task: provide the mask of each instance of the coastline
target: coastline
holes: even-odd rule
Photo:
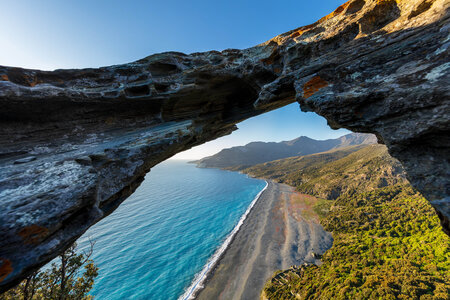
[[[180,298],[178,299],[259,299],[260,295],[265,283],[277,270],[286,269],[293,265],[299,265],[305,262],[320,264],[320,260],[313,257],[312,252],[322,254],[332,246],[332,237],[330,233],[324,231],[317,218],[311,217],[312,208],[311,203],[318,200],[311,196],[299,194],[292,187],[266,180],[266,186],[250,209],[242,225],[232,238],[228,246],[203,278],[202,283],[203,287],[196,290],[191,298]]]
[[[200,272],[196,274],[192,282],[182,295],[177,300],[186,300],[195,299],[196,297],[203,288],[214,271],[215,267],[219,264],[221,259],[225,254],[227,250],[232,243],[236,235],[239,231],[255,205],[269,185],[268,180],[263,180],[267,183],[262,190],[257,194],[250,204],[247,209],[241,217],[236,225],[233,229],[227,236],[225,240],[215,252],[207,262]]]

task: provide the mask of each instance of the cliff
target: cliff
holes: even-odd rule
[[[343,127],[358,132],[373,133],[404,166],[410,181],[434,206],[447,233],[449,229],[449,100],[449,2],[445,0],[351,0],[315,23],[295,29],[249,49],[239,50],[234,49],[189,54],[171,52],[153,55],[132,63],[95,69],[42,71],[0,66],[0,240],[0,291],[7,289],[63,251],[90,226],[109,214],[138,187],[151,167],[180,151],[230,133],[236,129],[235,124],[245,119],[296,101],[304,111],[313,111],[325,117],[333,128]]]

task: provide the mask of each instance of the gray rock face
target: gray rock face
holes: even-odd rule
[[[187,55],[173,52],[154,55],[132,63],[96,69],[43,71],[0,66],[0,290],[5,290],[54,257],[80,236],[90,226],[110,213],[137,188],[150,168],[180,151],[230,133],[236,129],[235,124],[245,119],[288,104],[296,100],[304,111],[314,111],[328,119],[329,124],[335,128],[344,127],[358,132],[375,133],[380,141],[387,145],[391,154],[402,162],[412,183],[435,206],[447,234],[450,228],[449,167],[449,48],[450,43],[449,4],[448,0],[351,0],[317,22],[291,31],[255,47],[243,50],[212,51]]]

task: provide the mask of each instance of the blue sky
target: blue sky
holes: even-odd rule
[[[246,48],[263,42],[279,34],[313,22],[332,11],[346,1],[340,0],[305,1],[232,0],[226,1],[187,0],[144,1],[90,0],[67,1],[55,0],[25,1],[16,0],[3,2],[0,11],[1,28],[0,65],[43,69],[95,67],[131,62],[157,52],[170,51],[178,51],[189,53],[210,50],[222,50],[228,48]],[[286,107],[246,121],[238,125],[240,129],[231,135],[206,144],[177,156],[179,158],[194,158],[212,154],[224,147],[244,144],[254,140],[273,141],[290,140],[303,134],[318,139],[333,138],[349,132],[344,130],[334,131],[328,128],[324,119],[311,113],[301,113],[296,103]]]

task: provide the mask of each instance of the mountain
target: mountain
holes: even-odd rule
[[[303,156],[286,158],[252,166],[241,171],[255,177],[260,177],[270,179],[296,187],[298,191],[324,199],[335,199],[348,192],[359,193],[397,184],[407,184],[405,173],[400,163],[389,155],[385,145],[358,145],[329,150],[325,152]]]
[[[254,165],[266,162],[289,157],[307,155],[353,145],[366,144],[373,144],[377,143],[376,137],[371,134],[352,133],[335,139],[321,140],[315,140],[305,136],[300,137],[290,141],[285,141],[277,143],[273,142],[252,142],[246,145],[224,149],[214,155],[191,162],[197,164],[198,167],[207,168],[222,168],[238,170]]]

